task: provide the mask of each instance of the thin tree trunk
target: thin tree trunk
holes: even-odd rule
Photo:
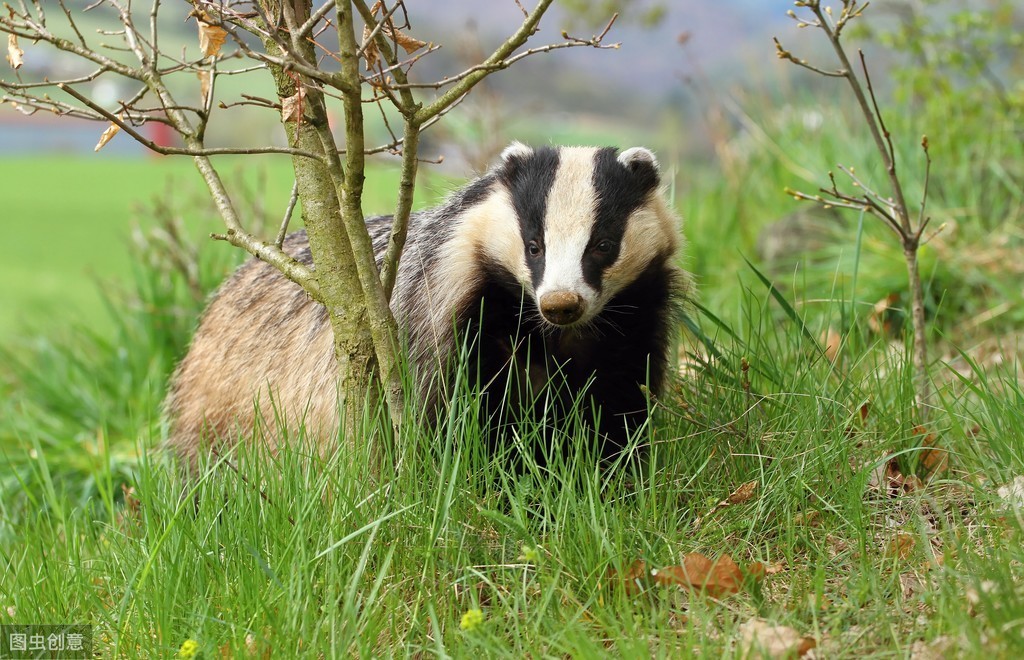
[[[375,348],[366,306],[363,302],[362,289],[350,240],[346,232],[336,182],[325,163],[300,156],[293,156],[292,161],[303,217],[316,270],[315,274],[321,299],[327,310],[333,334],[333,343],[338,372],[338,392],[342,405],[344,437],[354,438],[363,418],[364,408],[375,388],[377,365]],[[323,95],[315,85],[304,85],[301,116],[284,124],[289,141],[294,147],[314,153],[322,153],[329,159],[327,152],[333,146],[322,139],[324,131],[329,131],[327,114]],[[272,68],[280,101],[293,98],[300,88],[294,73]],[[300,23],[308,19],[311,4],[305,0],[293,0],[294,19]],[[300,54],[309,61],[315,61],[315,54],[309,44],[300,44]],[[269,52],[277,50],[276,44],[270,38],[264,43]]]

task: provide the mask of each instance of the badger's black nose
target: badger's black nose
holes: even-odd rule
[[[545,294],[540,298],[539,307],[544,318],[551,323],[558,325],[568,325],[574,323],[583,315],[584,309],[583,300],[579,294],[568,291],[556,291]]]

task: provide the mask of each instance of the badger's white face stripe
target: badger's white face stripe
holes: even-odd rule
[[[450,312],[484,275],[485,262],[498,266],[514,278],[539,310],[545,294],[560,294],[548,300],[579,300],[581,315],[568,323],[579,325],[592,321],[610,300],[633,283],[658,256],[674,253],[677,242],[677,220],[656,190],[658,164],[651,152],[640,147],[622,151],[588,147],[565,147],[536,150],[515,142],[502,153],[500,165],[493,171],[494,184],[488,196],[466,208],[452,238],[441,248],[442,273],[426,275],[433,282],[426,293],[431,297],[432,323],[450,324]],[[541,313],[550,323],[558,314],[553,301],[545,308],[556,313]],[[533,255],[529,243],[536,240],[541,251]]]
[[[595,148],[562,148],[559,153],[559,167],[548,197],[547,211],[544,220],[544,272],[535,296],[538,300],[547,293],[562,291],[579,294],[589,310],[598,293],[585,282],[582,267],[583,256],[590,240],[598,195],[594,189],[593,174]]]

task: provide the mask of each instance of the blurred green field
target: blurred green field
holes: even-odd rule
[[[0,179],[3,189],[3,230],[6,238],[0,244],[0,341],[69,326],[76,318],[101,328],[110,322],[103,307],[102,292],[130,279],[133,263],[127,247],[134,227],[145,231],[152,227],[152,201],[172,201],[180,211],[185,230],[198,242],[224,227],[212,212],[203,212],[206,202],[202,181],[188,158],[115,158],[85,155],[0,158]],[[251,219],[267,225],[277,222],[283,213],[291,188],[291,165],[286,159],[226,159],[218,161],[223,176],[244,203],[266,217]],[[386,213],[394,201],[398,175],[392,167],[373,167],[366,190],[365,207],[368,213]],[[445,193],[445,181],[425,171],[418,192],[419,199],[432,199]],[[213,249],[228,251],[235,249],[222,243]],[[296,213],[295,228],[302,223]]]
[[[133,223],[146,223],[139,215],[140,203],[166,190],[194,189],[199,180],[190,160],[169,158],[125,159],[83,156],[50,156],[26,158],[7,158],[0,160],[0,178],[4,183],[4,231],[6,238],[0,245],[0,336],[6,338],[25,330],[66,326],[76,316],[92,323],[106,323],[100,295],[101,287],[115,286],[130,275],[131,266],[127,245]],[[189,229],[199,235],[217,228],[188,217]]]

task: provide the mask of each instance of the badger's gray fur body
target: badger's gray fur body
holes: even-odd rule
[[[511,379],[537,382],[560,377],[574,394],[590,388],[592,403],[603,410],[599,430],[608,440],[605,456],[621,449],[626,433],[646,421],[647,409],[640,385],[648,384],[656,394],[664,382],[676,309],[689,281],[674,263],[679,245],[678,220],[660,195],[657,163],[646,149],[545,148],[536,150],[514,143],[490,172],[461,189],[439,207],[413,214],[391,304],[404,337],[423,400],[431,408],[456,353],[458,339],[473,334],[470,369],[489,393],[485,409],[492,419],[499,413]],[[256,402],[265,423],[263,437],[273,448],[277,424],[303,425],[308,433],[333,434],[339,420],[332,332],[325,309],[268,265],[251,259],[220,288],[203,317],[189,351],[176,372],[166,404],[170,425],[169,446],[191,464],[209,443],[252,432]],[[390,234],[391,217],[367,219],[379,267]],[[283,249],[307,265],[312,260],[304,231],[287,238]]]

